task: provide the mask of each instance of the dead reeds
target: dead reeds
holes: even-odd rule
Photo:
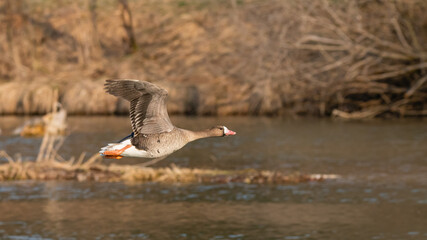
[[[295,183],[311,181],[322,181],[328,179],[334,179],[340,177],[336,175],[320,174],[301,174],[297,173],[289,174],[285,174],[277,172],[252,170],[232,171],[208,169],[198,169],[180,168],[174,165],[167,168],[151,168],[147,167],[113,164],[108,166],[102,163],[99,152],[86,159],[86,152],[81,153],[78,158],[72,157],[66,161],[58,152],[63,143],[65,138],[57,134],[59,132],[54,130],[57,126],[54,116],[46,124],[43,139],[39,149],[39,152],[35,161],[23,161],[20,155],[13,158],[4,151],[0,151],[0,158],[4,158],[9,162],[4,164],[0,164],[0,181],[15,180],[67,180],[90,181],[115,181],[148,182],[179,182],[188,183],[192,182],[215,183],[237,182],[267,184],[278,184]],[[57,91],[53,91],[52,102],[51,107],[52,111],[50,115],[55,116],[57,109]],[[147,162],[145,166],[152,165],[153,162]]]
[[[73,157],[67,161],[58,154],[58,150],[63,142],[46,133],[43,139],[38,156],[36,161],[23,161],[21,155],[13,158],[4,151],[0,151],[0,158],[4,158],[9,162],[4,164],[0,164],[0,181],[25,180],[66,180],[89,181],[114,182],[120,181],[133,182],[198,183],[222,183],[235,182],[265,184],[287,184],[314,181],[322,181],[330,179],[336,179],[340,176],[332,174],[306,174],[296,173],[288,174],[272,171],[246,170],[234,171],[230,170],[200,169],[180,168],[174,165],[164,168],[159,168],[141,167],[137,165],[121,165],[113,164],[108,166],[99,161],[101,158],[98,153],[85,160],[86,153],[82,153],[77,159]]]
[[[122,181],[129,182],[141,182],[190,183],[221,183],[236,182],[262,184],[288,184],[315,181],[321,181],[340,178],[338,175],[330,174],[303,174],[297,173],[289,174],[285,174],[278,172],[253,170],[231,171],[208,169],[198,169],[180,168],[174,165],[166,168],[153,168],[114,164],[109,166],[96,162],[98,155],[93,156],[88,161],[83,161],[84,154],[76,161],[62,161],[58,159],[47,161],[32,162],[26,161],[23,162],[21,158],[14,159],[8,155],[4,151],[0,151],[0,156],[7,159],[8,163],[0,165],[0,181],[23,180],[66,180],[89,181],[114,182]]]

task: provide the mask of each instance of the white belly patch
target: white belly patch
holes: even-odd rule
[[[131,147],[125,150],[121,155],[123,156],[134,157],[150,158],[154,157],[146,151],[135,148],[135,146],[131,146]]]
[[[136,148],[132,144],[130,140],[131,139],[128,139],[124,141],[119,143],[114,143],[108,144],[108,146],[101,148],[100,154],[104,154],[105,151],[118,150],[122,149],[129,145],[131,145],[131,147],[127,148],[124,152],[120,154],[121,156],[134,157],[149,158],[153,158],[154,156],[146,151],[144,150],[140,150]]]

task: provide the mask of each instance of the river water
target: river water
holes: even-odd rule
[[[173,164],[183,167],[230,169],[243,169],[250,168],[290,172],[338,174],[340,179],[319,182],[284,185],[216,184],[103,183],[63,181],[39,182],[29,181],[0,183],[0,239],[7,239],[427,239],[427,122],[422,120],[400,120],[340,121],[325,119],[297,119],[236,117],[228,118],[203,118],[175,117],[171,120],[178,126],[191,129],[200,129],[218,124],[222,124],[238,133],[232,137],[206,139],[189,144],[155,166],[166,166]],[[130,133],[129,119],[125,117],[70,117],[69,122],[70,133],[60,151],[61,155],[67,159],[84,151],[91,155],[106,143],[116,141]],[[35,160],[41,138],[23,138],[11,135],[13,130],[27,119],[14,117],[0,117],[0,149],[5,150],[11,155],[21,153],[25,161]],[[114,162],[120,164],[136,164],[144,160],[124,158]],[[108,164],[114,160],[104,160]]]

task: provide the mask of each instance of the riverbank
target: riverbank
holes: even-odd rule
[[[307,115],[349,118],[397,117],[421,117],[427,115],[427,68],[425,43],[427,38],[426,23],[427,2],[422,0],[408,1],[315,1],[226,1],[133,1],[128,3],[128,8],[119,1],[106,1],[101,3],[82,1],[74,3],[47,1],[42,2],[22,1],[6,1],[0,10],[0,50],[4,53],[0,57],[0,114],[44,114],[49,108],[48,94],[55,89],[59,90],[60,101],[70,114],[125,114],[128,105],[105,94],[102,88],[103,80],[111,78],[129,78],[146,80],[157,83],[170,91],[169,109],[172,114],[217,115]]]

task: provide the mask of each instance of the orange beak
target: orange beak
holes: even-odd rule
[[[237,133],[231,130],[226,129],[229,130],[225,132],[226,137],[227,136],[231,135],[235,135]]]

